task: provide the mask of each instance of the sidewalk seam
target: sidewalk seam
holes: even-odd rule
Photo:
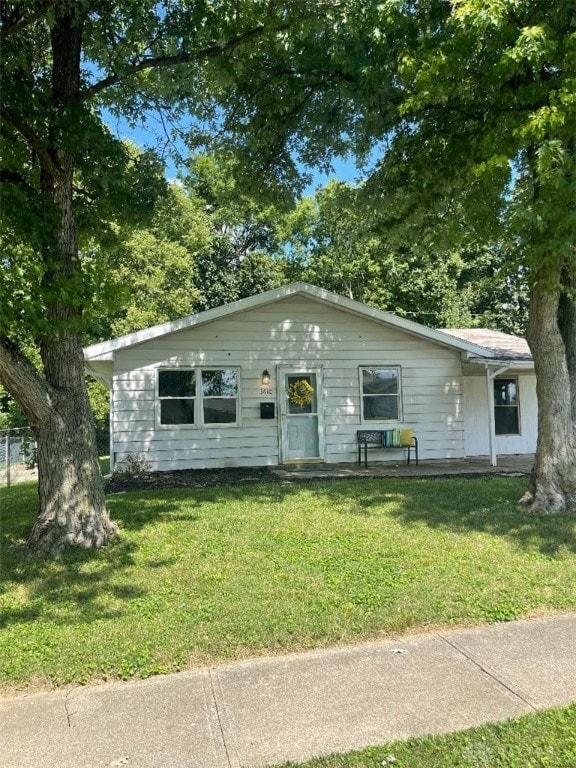
[[[73,712],[70,712],[69,707],[70,698],[72,694],[75,689],[70,689],[72,690],[67,691],[66,695],[64,699],[64,708],[67,720],[68,728],[71,729],[73,728],[72,722]]]
[[[241,764],[236,748],[232,745],[235,755],[231,756],[231,751],[228,744],[229,738],[233,741],[232,728],[226,716],[225,705],[221,707],[219,701],[220,697],[224,701],[223,693],[220,687],[217,675],[212,674],[216,671],[209,667],[208,672],[208,677],[210,684],[211,694],[221,738],[229,768],[240,768]],[[219,690],[219,696],[216,690],[217,686]]]
[[[439,633],[438,637],[465,658],[482,672],[504,688],[509,692],[528,706],[535,712],[541,709],[537,702],[533,702],[519,687],[508,681],[486,666],[477,658],[473,656],[447,637]]]

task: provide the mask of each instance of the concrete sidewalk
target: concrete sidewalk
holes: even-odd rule
[[[0,764],[5,768],[87,768],[121,766],[131,768],[249,768],[291,760],[299,761],[319,754],[344,751],[423,734],[464,729],[491,720],[499,720],[576,700],[576,614],[366,643],[360,645],[252,660],[127,683],[114,683],[0,700]]]

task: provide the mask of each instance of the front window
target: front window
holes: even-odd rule
[[[362,415],[363,421],[399,421],[401,417],[400,386],[400,367],[380,368],[367,368],[361,368]]]
[[[160,424],[195,424],[196,378],[195,370],[163,370],[158,372],[158,391],[160,402]]]
[[[202,386],[201,390],[203,414],[203,424],[237,423],[238,375],[236,369],[218,369],[216,370],[202,370],[201,375]]]
[[[238,406],[239,378],[237,369],[172,369],[158,371],[158,392],[160,407],[160,425],[196,425],[201,426],[217,424],[238,424]]]
[[[520,434],[520,429],[518,387],[518,380],[514,378],[499,378],[494,380],[494,401],[495,435],[516,435]]]

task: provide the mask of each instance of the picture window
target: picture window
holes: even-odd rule
[[[400,367],[394,367],[378,368],[364,367],[360,369],[361,382],[362,421],[401,421],[401,402]]]
[[[158,395],[160,406],[160,425],[190,425],[203,426],[223,424],[233,425],[238,423],[239,404],[239,369],[225,368],[211,369],[167,369],[158,371]]]

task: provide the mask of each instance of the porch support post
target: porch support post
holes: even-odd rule
[[[494,397],[494,388],[493,383],[496,377],[508,370],[510,366],[509,364],[501,365],[495,370],[491,371],[489,363],[486,363],[486,381],[487,393],[488,413],[489,433],[490,465],[494,467],[497,466],[496,437],[495,432]]]

